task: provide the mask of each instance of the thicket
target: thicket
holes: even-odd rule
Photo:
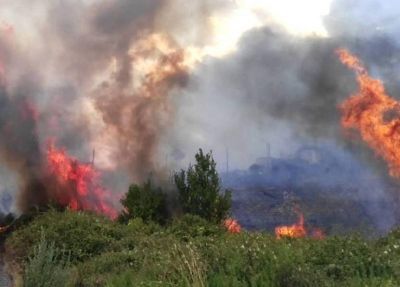
[[[96,215],[86,213],[49,211],[37,217],[29,224],[13,232],[6,242],[6,257],[8,262],[12,262],[27,269],[32,263],[31,259],[37,257],[37,247],[41,244],[41,233],[49,244],[54,242],[48,249],[64,250],[69,259],[68,272],[71,286],[270,286],[284,287],[321,286],[400,286],[400,231],[395,231],[383,238],[375,240],[366,240],[356,236],[342,237],[329,237],[323,240],[301,239],[276,240],[271,234],[256,232],[243,232],[239,234],[229,234],[219,225],[211,223],[196,216],[188,215],[165,226],[146,223],[139,219],[132,220],[127,224],[121,224]]]
[[[68,285],[70,281],[70,274],[68,270],[69,260],[69,255],[62,251],[56,248],[54,242],[48,243],[42,233],[41,241],[33,248],[33,256],[28,257],[23,276],[23,287],[56,287],[64,287]]]

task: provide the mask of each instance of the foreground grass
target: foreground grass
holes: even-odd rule
[[[118,224],[96,215],[84,213],[50,211],[37,217],[30,223],[13,232],[6,240],[6,260],[16,266],[20,266],[19,272],[23,273],[27,270],[32,273],[32,262],[40,266],[40,260],[34,257],[37,246],[51,246],[49,251],[62,250],[61,254],[68,254],[68,276],[57,286],[106,286],[110,287],[135,286],[278,286],[297,287],[310,286],[400,286],[400,231],[395,231],[381,239],[372,241],[356,237],[333,237],[322,240],[301,239],[295,240],[277,240],[267,233],[255,233],[229,234],[219,227],[210,224],[196,217],[187,216],[164,227],[153,224],[145,224],[139,220],[133,220],[127,225]],[[59,256],[52,255],[52,259],[66,260]],[[43,243],[43,236],[48,243]],[[40,256],[46,258],[45,253]],[[49,276],[43,272],[42,276]]]

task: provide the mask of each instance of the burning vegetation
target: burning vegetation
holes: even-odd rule
[[[56,148],[53,142],[50,141],[47,152],[47,158],[48,176],[54,180],[55,184],[52,188],[52,195],[58,204],[68,207],[73,210],[83,210],[92,211],[109,216],[114,219],[117,217],[117,209],[111,204],[115,200],[111,192],[100,185],[100,173],[94,169],[93,163],[89,164],[81,163],[67,154],[65,150]]]
[[[297,223],[290,226],[280,226],[275,228],[275,234],[278,239],[285,238],[285,237],[290,238],[299,238],[306,237],[307,233],[305,227],[304,219],[304,215],[299,211],[298,212],[298,221]]]
[[[322,230],[317,228],[313,229],[309,231],[306,227],[303,213],[297,208],[295,209],[297,216],[298,214],[298,219],[297,223],[294,224],[289,226],[279,226],[275,228],[275,234],[277,239],[288,238],[303,238],[308,236],[312,238],[319,239],[323,239],[325,236]]]
[[[348,99],[342,103],[340,107],[342,114],[342,126],[347,129],[357,130],[360,134],[362,139],[380,156],[388,163],[390,175],[399,179],[400,175],[400,103],[389,96],[386,92],[382,82],[371,77],[362,63],[358,58],[345,49],[340,49],[336,51],[342,62],[356,73],[359,90]]]
[[[160,171],[155,162],[159,140],[163,132],[170,124],[174,111],[169,94],[176,87],[183,87],[187,80],[187,70],[184,51],[167,35],[144,33],[143,37],[136,40],[127,51],[128,63],[120,68],[116,62],[111,70],[110,80],[104,81],[94,91],[91,101],[93,108],[101,118],[103,123],[94,140],[86,139],[99,145],[106,146],[110,152],[105,162],[116,173],[128,171],[129,178],[142,181],[151,173],[156,173]],[[17,198],[19,209],[24,213],[31,208],[45,205],[51,202],[76,210],[86,210],[104,214],[114,219],[117,215],[118,203],[122,193],[118,190],[110,190],[103,187],[101,172],[94,167],[94,163],[83,163],[69,155],[64,145],[66,139],[59,133],[63,118],[59,119],[61,113],[56,108],[54,112],[42,109],[29,98],[14,94],[7,77],[5,65],[0,62],[0,99],[1,105],[0,130],[2,138],[0,142],[0,154],[4,163],[18,175],[22,191]],[[62,147],[57,149],[56,143]]]
[[[224,226],[228,231],[229,232],[233,234],[241,232],[242,228],[237,220],[236,220],[232,218],[229,218],[224,221]]]

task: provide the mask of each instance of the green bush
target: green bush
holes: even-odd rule
[[[23,287],[52,287],[57,286],[62,287],[68,285],[70,274],[68,270],[69,261],[69,257],[55,247],[55,243],[49,243],[46,241],[44,236],[42,236],[40,242],[34,249],[33,255],[29,258],[25,268],[23,279]]]
[[[159,223],[165,223],[167,216],[166,199],[165,195],[160,188],[155,188],[152,184],[150,180],[149,180],[141,186],[135,184],[130,186],[129,191],[121,201],[124,208],[119,218],[120,221],[125,223],[134,218],[139,218],[146,222],[153,221]]]
[[[12,261],[22,262],[28,258],[33,252],[33,247],[40,242],[41,234],[43,232],[47,240],[56,244],[55,248],[69,250],[71,253],[71,262],[82,261],[108,250],[110,244],[124,237],[127,231],[121,227],[124,226],[115,223],[104,217],[88,213],[71,211],[59,212],[53,210],[36,217],[30,224],[26,225],[15,231],[6,239],[6,256]]]
[[[216,170],[216,164],[212,156],[212,153],[204,154],[201,148],[195,156],[196,162],[194,166],[190,165],[186,171],[182,170],[174,175],[174,180],[178,190],[181,204],[184,212],[199,216],[207,220],[218,223],[225,219],[229,214],[231,206],[231,193],[226,190],[222,192],[219,175]]]
[[[198,216],[189,214],[185,214],[182,218],[175,219],[171,225],[167,230],[179,238],[186,240],[188,240],[191,238],[202,236],[209,236],[218,235],[222,234],[225,230],[218,225],[211,223],[204,219]]]
[[[69,273],[76,285],[81,287],[158,286],[263,286],[272,287],[311,286],[332,287],[385,286],[389,287],[400,286],[400,231],[395,231],[377,240],[367,240],[360,237],[328,237],[323,240],[314,240],[309,238],[276,240],[272,234],[255,232],[243,232],[239,234],[231,234],[223,230],[221,226],[194,215],[187,214],[166,228],[150,222],[146,223],[139,218],[130,220],[128,224],[121,224],[93,214],[51,211],[36,217],[32,221],[13,232],[6,242],[7,259],[17,257],[21,267],[26,266],[26,270],[20,273],[25,277],[35,278],[37,287],[39,275],[60,274],[59,278],[63,278],[64,271]],[[61,268],[66,264],[55,250],[67,250],[71,255],[70,268]],[[47,242],[55,242],[40,249],[48,251],[40,253],[34,246],[41,245],[41,233],[46,235]],[[56,271],[46,272],[37,272],[44,269]],[[47,262],[40,264],[34,262]]]
[[[135,218],[128,221],[127,226],[128,226],[127,230],[136,234],[145,235],[150,235],[154,233],[158,232],[162,230],[162,227],[158,224],[152,221],[146,222],[148,223],[144,222],[141,218]]]
[[[147,254],[152,254],[151,259],[146,259],[146,257],[142,257],[144,261],[137,265],[141,268],[134,267],[122,273],[112,276],[108,281],[106,286],[113,287],[146,286],[172,286],[203,287],[207,286],[206,279],[206,273],[205,266],[200,254],[192,244],[184,244],[172,241],[166,242],[153,239],[150,239],[152,249],[143,251]],[[161,255],[159,252],[164,246],[169,250],[164,250]]]
[[[83,286],[104,286],[107,281],[111,278],[127,270],[133,269],[137,269],[140,267],[135,255],[134,251],[120,251],[116,252],[107,252],[98,256],[92,258],[84,262],[77,265],[77,281],[78,285]]]

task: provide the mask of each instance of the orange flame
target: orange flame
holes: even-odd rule
[[[241,232],[241,227],[237,220],[231,218],[224,220],[224,225],[226,229],[227,229],[229,233],[237,234]]]
[[[312,229],[311,231],[306,229],[305,224],[304,216],[303,214],[300,210],[296,209],[296,213],[297,213],[299,218],[297,223],[290,226],[279,226],[275,228],[275,234],[277,239],[288,238],[303,238],[309,235],[312,238],[320,240],[325,238],[325,234],[324,233],[321,229],[317,228]]]
[[[107,215],[109,217],[113,219],[117,217],[117,212],[110,203],[111,197],[111,192],[100,186],[99,181],[100,174],[94,169],[93,165],[80,163],[75,159],[69,156],[64,149],[57,149],[52,141],[51,143],[50,141],[47,152],[47,159],[48,173],[56,178],[57,186],[56,191],[57,202],[61,204],[69,207],[74,210],[88,210]]]
[[[304,223],[304,215],[299,211],[297,211],[299,218],[297,223],[290,226],[279,226],[275,228],[275,234],[278,239],[285,238],[301,238],[306,236],[307,232]]]
[[[340,49],[336,51],[341,61],[341,62],[356,72],[359,90],[348,99],[341,104],[340,108],[342,115],[341,123],[344,128],[358,130],[363,140],[380,156],[387,162],[389,170],[391,176],[400,178],[400,103],[386,94],[384,86],[381,81],[371,78],[360,60],[345,49]]]

